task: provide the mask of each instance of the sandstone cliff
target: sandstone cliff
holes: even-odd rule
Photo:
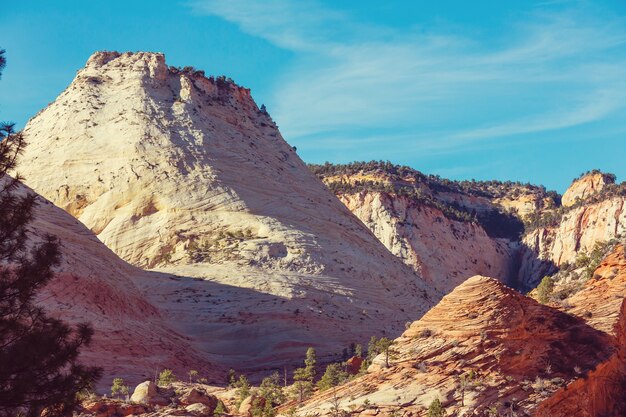
[[[562,206],[560,196],[539,186],[509,182],[491,181],[452,181],[421,173],[408,167],[373,161],[340,165],[310,165],[312,169],[354,214],[361,219],[387,248],[440,290],[447,292],[472,275],[479,274],[493,276],[523,291],[529,291],[537,285],[543,276],[553,274],[564,265],[573,264],[580,255],[591,253],[597,243],[606,242],[626,236],[626,212],[623,205],[626,200],[626,186],[615,184],[615,176],[595,170],[574,181],[565,194],[567,198]]]
[[[268,114],[257,107],[248,90],[223,77],[205,77],[202,72],[168,67],[162,54],[102,52],[94,54],[69,86],[55,101],[30,120],[24,131],[30,143],[23,157],[21,169],[28,185],[79,219],[120,257],[139,267],[157,269],[164,273],[136,284],[176,330],[189,338],[210,360],[216,357],[237,369],[278,366],[301,354],[302,346],[315,345],[322,355],[333,353],[354,341],[365,341],[372,333],[400,334],[406,321],[419,317],[441,295],[388,251],[309,170],[283,138]]]
[[[436,288],[447,293],[468,278],[478,274],[493,276],[507,283],[517,284],[522,255],[527,252],[529,261],[535,256],[517,243],[525,227],[520,219],[539,210],[553,210],[558,204],[558,196],[540,187],[509,182],[480,182],[472,181],[456,182],[425,174],[408,167],[373,161],[343,165],[310,165],[312,169],[354,214],[361,219],[388,249],[419,273]]]
[[[528,260],[522,263],[523,270],[519,273],[519,279],[527,289],[533,288],[544,275],[551,275],[559,268],[569,268],[577,263],[578,258],[589,256],[597,245],[621,240],[626,237],[626,185],[608,183],[600,190],[588,196],[583,200],[577,198],[575,204],[567,207],[563,206],[553,213],[537,213],[538,222],[531,224],[521,241]],[[573,189],[578,188],[578,182],[574,182]]]
[[[539,404],[580,375],[587,375],[614,352],[611,337],[587,325],[582,320],[535,302],[493,279],[478,276],[469,279],[445,297],[419,321],[413,323],[395,343],[396,357],[387,369],[381,356],[377,357],[367,374],[337,388],[317,395],[307,401],[301,411],[331,414],[330,409],[338,403],[341,409],[350,410],[353,415],[368,416],[382,414],[425,415],[427,406],[438,397],[449,415],[486,415],[490,412],[508,413],[512,410],[520,416],[533,415]]]
[[[174,370],[180,375],[192,368],[200,370],[205,376],[213,380],[220,380],[225,371],[219,366],[206,360],[201,353],[190,344],[188,339],[168,325],[162,312],[147,300],[137,284],[144,280],[152,280],[160,274],[143,271],[128,264],[119,258],[104,245],[83,225],[67,213],[43,198],[38,198],[33,213],[33,219],[29,227],[30,239],[35,243],[49,234],[59,237],[62,260],[51,283],[38,295],[38,302],[52,315],[72,324],[88,322],[93,325],[95,332],[92,344],[81,352],[81,360],[89,364],[103,367],[105,372],[101,384],[109,387],[112,377],[122,377],[133,383],[152,377],[155,371],[167,367]],[[21,187],[19,193],[31,193],[26,187]]]
[[[480,224],[449,219],[439,209],[414,203],[409,197],[393,196],[383,192],[360,192],[353,194],[342,194],[338,197],[356,216],[360,218],[390,251],[416,270],[430,285],[446,293],[469,277],[478,274],[500,277],[505,282],[511,275],[511,249],[505,240],[490,238]]]
[[[615,177],[609,174],[606,174],[599,171],[591,171],[574,180],[570,186],[562,196],[562,205],[566,207],[574,206],[578,201],[582,201],[595,194],[601,191],[606,185],[615,183]]]

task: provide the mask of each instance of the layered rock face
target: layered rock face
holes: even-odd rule
[[[599,192],[607,185],[615,183],[615,178],[609,175],[599,172],[594,171],[586,174],[575,180],[562,196],[562,205],[566,207],[573,206],[577,201],[581,201]]]
[[[626,294],[626,263],[623,245],[619,245],[602,263],[595,273],[593,278],[582,291],[575,295],[571,300],[574,305],[570,312],[584,317],[588,323],[609,333],[613,336],[612,344],[616,351],[610,359],[600,364],[591,372],[583,378],[578,379],[559,391],[540,406],[536,416],[555,417],[577,416],[584,417],[617,417],[626,415],[626,302],[624,298]]]
[[[179,332],[190,338],[205,355],[241,369],[280,365],[294,356],[300,358],[306,345],[315,345],[322,355],[336,351],[353,341],[365,341],[372,333],[400,334],[406,321],[420,316],[440,295],[394,256],[312,175],[291,147],[282,138],[271,118],[254,104],[249,91],[224,78],[205,78],[202,73],[168,68],[162,54],[101,52],[93,55],[68,88],[55,101],[29,121],[24,131],[29,141],[20,169],[31,187],[79,219],[120,257],[139,267],[158,269],[165,274],[135,283]]]
[[[310,165],[312,169],[353,213],[364,223],[389,250],[410,266],[434,287],[447,293],[468,278],[477,274],[491,276],[513,285],[519,282],[518,272],[525,253],[531,262],[534,254],[519,244],[518,240],[523,230],[521,218],[537,210],[552,209],[558,204],[553,194],[540,187],[509,182],[457,182],[423,174],[411,168],[373,161],[343,165]]]
[[[620,244],[605,258],[594,272],[592,278],[584,284],[583,288],[567,300],[568,308],[568,313],[581,317],[589,324],[595,328],[613,335],[618,330],[622,303],[626,295],[626,254],[624,245]]]
[[[539,228],[524,236],[523,242],[538,253],[544,259],[549,259],[559,266],[566,262],[570,263],[574,262],[579,252],[590,252],[597,242],[606,242],[626,235],[626,221],[625,198],[618,197],[591,204],[581,206],[573,209],[565,214],[557,227]]]
[[[539,186],[509,182],[489,181],[452,181],[421,173],[411,168],[373,161],[340,165],[311,165],[312,169],[353,213],[359,217],[388,249],[443,292],[449,291],[472,275],[481,274],[492,276],[523,291],[533,290],[545,275],[553,275],[562,265],[574,263],[579,255],[590,253],[598,242],[606,242],[626,236],[626,186],[615,184],[615,175],[593,171],[574,181],[567,191],[563,206],[559,195]]]
[[[114,377],[122,377],[133,383],[155,376],[154,371],[168,367],[181,375],[189,369],[197,369],[209,379],[219,380],[226,371],[219,366],[209,362],[190,344],[188,339],[168,325],[161,311],[147,300],[136,283],[157,278],[159,274],[143,271],[124,262],[102,243],[83,225],[67,213],[43,198],[38,198],[33,213],[33,219],[29,227],[32,242],[42,241],[47,234],[58,236],[62,260],[51,283],[38,295],[38,302],[52,315],[72,324],[91,322],[95,332],[92,344],[82,350],[81,361],[104,368],[105,374],[101,382],[104,387],[110,387],[110,380]],[[31,193],[24,186],[17,193]]]
[[[397,357],[386,369],[382,355],[378,357],[365,375],[338,388],[336,393],[330,392],[320,394],[307,401],[302,411],[332,414],[331,408],[338,402],[341,408],[363,416],[400,412],[404,414],[425,415],[427,407],[436,398],[440,399],[448,415],[487,415],[494,411],[504,415],[512,411],[520,415],[534,415],[538,405],[560,388],[581,375],[587,374],[608,358],[614,351],[610,336],[589,326],[582,320],[540,304],[491,278],[477,276],[469,279],[445,297],[419,321],[413,323],[395,343]]]
[[[353,194],[340,194],[339,198],[356,216],[360,218],[389,250],[413,268],[430,284],[446,294],[470,276],[480,274],[497,277],[505,281],[512,275],[512,249],[506,240],[490,238],[482,227],[478,223],[457,221],[448,218],[437,208],[416,204],[406,197],[394,196],[380,192],[361,192]]]
[[[573,182],[562,198],[563,204],[557,210],[536,212],[534,217],[538,224],[530,223],[530,228],[524,235],[521,241],[523,258],[518,276],[521,288],[533,289],[544,275],[552,275],[558,268],[567,267],[576,264],[579,257],[588,255],[594,251],[598,244],[604,244],[622,240],[626,235],[626,212],[624,208],[626,201],[626,184],[615,184],[615,175],[592,171]]]

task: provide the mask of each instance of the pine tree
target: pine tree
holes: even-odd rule
[[[305,365],[306,372],[308,373],[309,382],[313,383],[313,381],[316,375],[316,367],[317,363],[315,350],[313,347],[309,347],[306,352]]]
[[[342,365],[338,363],[332,363],[327,366],[325,372],[322,377],[318,382],[317,385],[321,392],[337,386],[345,382],[348,378],[348,374],[343,369]]]
[[[197,370],[191,370],[187,372],[189,379],[190,384],[191,383],[193,383],[193,381],[198,379],[199,373]]]
[[[293,380],[294,378],[293,391],[299,402],[302,402],[311,392],[313,387],[312,383],[310,379],[310,375],[306,368],[299,368],[294,371]]]
[[[428,417],[444,417],[445,415],[445,411],[442,405],[440,400],[437,397],[436,399],[432,401],[428,409],[427,416]]]
[[[127,396],[128,396],[130,388],[125,384],[123,379],[121,378],[114,378],[112,382],[111,393],[113,397],[118,397],[118,399],[120,395]]]
[[[263,379],[259,387],[259,395],[265,399],[266,403],[270,403],[271,405],[276,406],[282,404],[285,400],[285,396],[282,388],[280,384],[281,382],[281,377],[278,372],[274,372],[272,375]]]
[[[35,296],[53,277],[52,268],[60,262],[60,255],[57,239],[47,235],[41,244],[29,241],[28,226],[32,218],[32,211],[37,202],[35,196],[27,193],[21,194],[16,191],[21,177],[10,178],[6,173],[15,169],[18,156],[26,144],[22,132],[15,132],[13,124],[0,124],[0,417],[18,415],[39,416],[44,409],[47,417],[70,416],[77,403],[77,393],[90,389],[101,376],[101,369],[82,365],[78,361],[80,349],[90,343],[94,330],[87,324],[79,324],[73,329],[60,320],[49,317],[42,308],[35,305]],[[4,50],[0,50],[0,74],[5,65]]]
[[[376,345],[376,349],[379,353],[383,353],[385,356],[385,364],[388,368],[390,364],[390,359],[394,359],[397,355],[396,351],[393,347],[394,341],[384,337],[379,339]]]
[[[163,386],[168,386],[170,385],[177,380],[177,379],[172,370],[168,369],[164,369],[159,375],[158,380],[158,384],[156,385]]]
[[[549,301],[551,296],[554,289],[554,282],[553,278],[549,276],[545,276],[540,283],[537,288],[537,298],[540,303],[545,304]]]

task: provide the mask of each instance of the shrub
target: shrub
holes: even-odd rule
[[[236,389],[236,394],[237,398],[236,405],[239,406],[247,397],[251,395],[251,390],[249,381],[245,375],[240,375],[239,379],[233,384]]]
[[[175,382],[176,382],[177,378],[176,377],[170,369],[165,369],[159,374],[158,381],[158,385],[161,386],[166,386],[170,385]]]
[[[537,288],[537,298],[540,303],[545,304],[548,302],[551,296],[554,289],[554,283],[553,278],[549,276],[545,276],[540,283]]]
[[[436,399],[432,401],[428,409],[427,416],[428,417],[444,417],[445,415],[445,411],[442,405],[440,400],[437,397]]]
[[[114,378],[112,382],[111,393],[113,397],[126,396],[129,394],[129,387],[125,384],[123,379],[121,378]]]

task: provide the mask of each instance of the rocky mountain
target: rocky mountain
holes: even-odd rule
[[[447,293],[468,278],[475,275],[491,276],[513,285],[519,282],[520,259],[524,253],[518,243],[524,229],[522,218],[539,210],[551,210],[559,205],[559,196],[540,187],[510,182],[479,182],[473,181],[457,182],[422,173],[411,168],[382,162],[372,162],[343,165],[311,165],[312,169],[354,214],[362,220],[387,248],[440,290]]]
[[[386,368],[383,355],[378,356],[366,374],[339,387],[313,396],[298,412],[332,415],[331,408],[338,407],[359,416],[389,415],[422,416],[434,399],[439,399],[448,415],[507,415],[512,411],[518,416],[532,416],[546,400],[597,370],[598,366],[610,360],[616,349],[611,336],[588,325],[582,320],[547,306],[542,305],[493,279],[477,276],[469,279],[442,299],[440,303],[408,328],[394,343],[395,357]]]
[[[59,238],[62,263],[56,268],[54,280],[38,295],[38,301],[50,314],[73,324],[87,321],[93,325],[95,332],[92,344],[81,352],[81,360],[88,364],[103,367],[105,371],[103,384],[108,384],[113,376],[119,376],[133,382],[152,377],[155,371],[168,367],[181,374],[192,368],[196,369],[211,380],[220,380],[226,372],[224,368],[209,361],[181,334],[168,325],[165,315],[146,298],[140,288],[142,282],[160,278],[160,273],[142,271],[121,260],[95,237],[92,232],[66,212],[43,198],[38,196],[29,230],[31,242],[41,241],[49,234]],[[33,193],[28,188],[22,186],[17,193]]]
[[[168,323],[207,358],[241,370],[276,368],[301,355],[303,346],[315,345],[321,357],[336,353],[351,342],[365,341],[371,334],[400,334],[406,321],[419,317],[442,295],[387,250],[365,226],[308,170],[293,148],[285,142],[267,112],[255,104],[248,90],[223,77],[207,77],[200,71],[167,67],[163,54],[100,52],[93,55],[63,94],[29,121],[24,132],[30,143],[23,156],[20,169],[30,187],[84,223],[112,251],[135,266],[161,272],[136,283],[138,290]],[[93,269],[89,256],[83,258],[87,268]]]
[[[313,165],[309,166],[354,214],[361,219],[388,249],[442,291],[448,292],[469,277],[478,274],[495,277],[523,291],[534,289],[543,276],[554,274],[559,268],[575,262],[578,256],[589,254],[596,244],[625,237],[626,215],[623,209],[626,192],[626,184],[615,184],[615,176],[594,170],[575,180],[563,197],[540,186],[510,182],[490,181],[451,181],[432,175],[427,175],[408,167],[373,161],[343,165]]]

